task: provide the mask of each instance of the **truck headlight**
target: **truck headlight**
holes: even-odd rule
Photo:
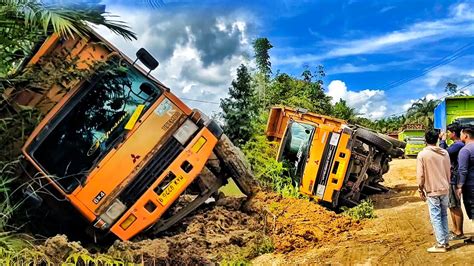
[[[123,203],[118,200],[115,200],[109,207],[100,217],[103,220],[108,224],[112,224],[115,220],[117,220],[122,213],[125,212],[126,208],[127,208]]]
[[[186,145],[185,144],[194,133],[198,130],[198,126],[195,124],[189,119],[187,119],[178,129],[173,135],[175,139],[177,139],[182,145]]]

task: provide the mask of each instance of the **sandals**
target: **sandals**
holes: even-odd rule
[[[449,236],[449,241],[463,240],[466,239],[466,236],[462,234],[460,235],[455,234],[454,232],[450,231]]]

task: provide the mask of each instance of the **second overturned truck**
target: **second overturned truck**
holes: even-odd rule
[[[380,184],[383,180],[383,176],[389,169],[389,162],[392,156],[400,153],[405,146],[404,142],[376,133],[362,127],[350,124],[343,120],[308,112],[302,109],[295,109],[283,107],[276,107],[271,110],[268,121],[266,133],[269,138],[281,142],[277,159],[283,163],[288,175],[292,178],[294,185],[298,187],[300,192],[327,205],[335,208],[342,205],[349,206],[356,206],[367,194],[385,191],[385,187]]]

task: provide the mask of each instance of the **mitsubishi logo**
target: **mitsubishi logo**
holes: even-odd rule
[[[138,155],[131,154],[131,157],[133,161],[133,163],[137,163],[135,162],[141,157]]]

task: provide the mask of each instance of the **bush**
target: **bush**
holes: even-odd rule
[[[342,207],[343,213],[345,215],[351,217],[356,220],[372,219],[377,217],[376,216],[374,210],[374,206],[372,201],[371,200],[367,200],[367,201],[363,200],[360,204],[352,208]]]

